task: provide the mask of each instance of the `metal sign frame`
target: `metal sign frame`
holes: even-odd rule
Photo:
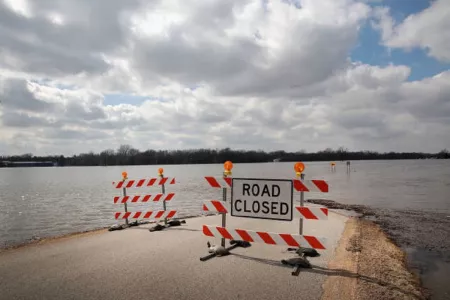
[[[293,181],[290,179],[282,179],[260,178],[236,178],[232,178],[231,190],[230,215],[233,217],[246,218],[259,219],[268,220],[281,221],[292,222],[293,220],[294,201],[293,200],[294,196],[293,185]],[[233,190],[235,186],[234,181],[236,180],[240,181],[249,180],[255,181],[278,182],[289,182],[290,184],[290,216],[289,220],[286,219],[268,218],[253,216],[235,216],[234,213],[234,195]]]

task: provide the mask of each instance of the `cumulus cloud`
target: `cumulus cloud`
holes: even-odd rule
[[[413,151],[437,151],[449,146],[447,137],[450,133],[450,71],[421,81],[409,82],[410,67],[397,65],[375,66],[350,61],[349,53],[357,41],[360,27],[372,14],[368,1],[339,0],[269,1],[225,1],[191,2],[173,0],[155,1],[77,1],[47,0],[37,3],[25,1],[0,1],[0,139],[0,153],[72,154],[116,148],[124,142],[140,149],[219,147],[296,151],[302,149],[313,151],[342,146],[354,149]],[[386,40],[397,34],[396,26],[388,22],[388,12],[378,11],[378,19]],[[137,104],[110,104],[110,93],[141,96],[143,100]]]
[[[382,32],[382,40],[385,45],[391,48],[402,48],[408,50],[418,47],[427,50],[430,56],[444,62],[450,62],[450,6],[448,0],[434,0],[428,8],[416,14],[411,15],[407,17],[400,23],[396,24],[387,7],[379,8],[375,11],[375,16],[379,20],[373,24],[377,28]]]
[[[164,22],[154,30],[147,31],[143,30],[134,32],[139,38],[134,41],[132,65],[148,78],[159,76],[190,86],[205,82],[215,87],[221,94],[232,95],[256,95],[262,97],[283,95],[293,87],[301,87],[325,80],[335,71],[347,67],[347,54],[357,38],[359,22],[368,16],[369,7],[363,4],[344,1],[314,1],[302,1],[301,9],[281,1],[268,1],[268,5],[261,5],[260,1],[239,1],[237,6],[231,2],[213,1],[202,4],[183,3],[179,10],[187,14],[183,16],[174,13],[170,4],[151,14],[145,13],[136,17],[136,23],[145,28],[145,22],[152,22],[157,13],[172,16],[172,20]]]
[[[93,1],[83,0],[75,2],[60,0],[46,0],[37,2],[24,0],[25,1],[0,1],[0,38],[2,42],[0,62],[5,67],[17,70],[49,76],[58,76],[81,73],[100,74],[108,70],[109,66],[105,61],[104,55],[120,52],[120,48],[126,41],[129,27],[124,24],[128,12],[139,8],[139,2],[135,0],[125,1],[115,0],[109,1]]]

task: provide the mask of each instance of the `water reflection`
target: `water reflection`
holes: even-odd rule
[[[21,242],[37,235],[43,237],[108,226],[114,224],[113,212],[122,210],[123,206],[113,204],[113,197],[121,194],[121,190],[113,189],[112,182],[121,178],[122,171],[127,171],[130,178],[141,178],[156,177],[159,166],[113,166],[109,167],[26,168],[0,169],[0,244]],[[347,173],[346,162],[336,162],[335,171],[331,172],[329,162],[305,162],[306,179],[324,179],[329,182],[330,192],[326,194],[320,193],[307,193],[306,198],[316,198],[329,199],[351,204],[366,204],[377,207],[450,212],[450,204],[447,197],[450,193],[450,161],[425,160],[413,161],[351,161],[351,172]],[[181,216],[201,214],[202,200],[221,199],[221,189],[212,189],[206,183],[204,176],[221,176],[223,169],[221,163],[207,165],[172,165],[164,166],[165,176],[175,176],[178,184],[167,187],[167,192],[177,192],[177,197],[167,204],[169,208],[179,209]],[[233,175],[237,177],[276,178],[294,178],[293,163],[276,163],[244,164],[234,163]],[[130,211],[142,209],[160,209],[161,203],[131,204]],[[128,195],[160,192],[159,187],[142,189],[128,189]]]

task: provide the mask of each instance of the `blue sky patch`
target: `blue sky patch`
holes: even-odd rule
[[[104,104],[107,105],[118,105],[124,103],[125,103],[137,106],[141,105],[145,100],[153,99],[151,97],[122,94],[105,94],[104,97]]]
[[[446,70],[450,69],[450,63],[442,63],[427,55],[427,49],[415,48],[411,50],[397,49],[389,49],[381,44],[381,33],[371,27],[370,20],[367,21],[361,29],[358,42],[350,54],[352,60],[372,65],[386,66],[390,64],[399,65],[405,65],[411,67],[411,74],[408,80],[411,81],[420,80],[440,73]],[[386,0],[379,3],[372,3],[372,7],[381,6],[388,6],[390,9],[390,14],[394,19],[396,24],[400,23],[411,14],[416,14],[422,11],[431,5],[432,1],[424,0]]]
[[[430,6],[434,1],[426,0],[385,0],[378,4],[374,3],[372,6],[374,7],[379,6],[387,6],[390,8],[390,12],[396,23],[400,22],[410,15],[419,13]]]

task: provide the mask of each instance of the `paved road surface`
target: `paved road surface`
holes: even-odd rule
[[[198,259],[207,253],[206,240],[221,242],[204,236],[201,231],[201,224],[220,225],[221,216],[191,218],[181,227],[175,227],[159,232],[148,232],[148,226],[133,227],[122,231],[93,233],[50,241],[44,243],[6,251],[0,253],[0,299],[10,300],[23,299],[44,299],[48,300],[89,299],[128,300],[151,299],[206,299],[210,300],[229,299],[320,299],[322,288],[326,275],[323,269],[303,269],[298,278],[291,275],[292,268],[281,265],[280,260],[295,256],[286,252],[286,247],[254,243],[249,249],[238,248],[233,250],[234,255],[212,259],[203,263]],[[330,219],[326,221],[305,221],[305,234],[327,236],[330,248],[323,252],[321,257],[309,259],[314,265],[325,267],[343,230],[346,217],[330,213]],[[297,233],[298,219],[293,222],[284,222],[228,217],[227,227],[286,233]]]

